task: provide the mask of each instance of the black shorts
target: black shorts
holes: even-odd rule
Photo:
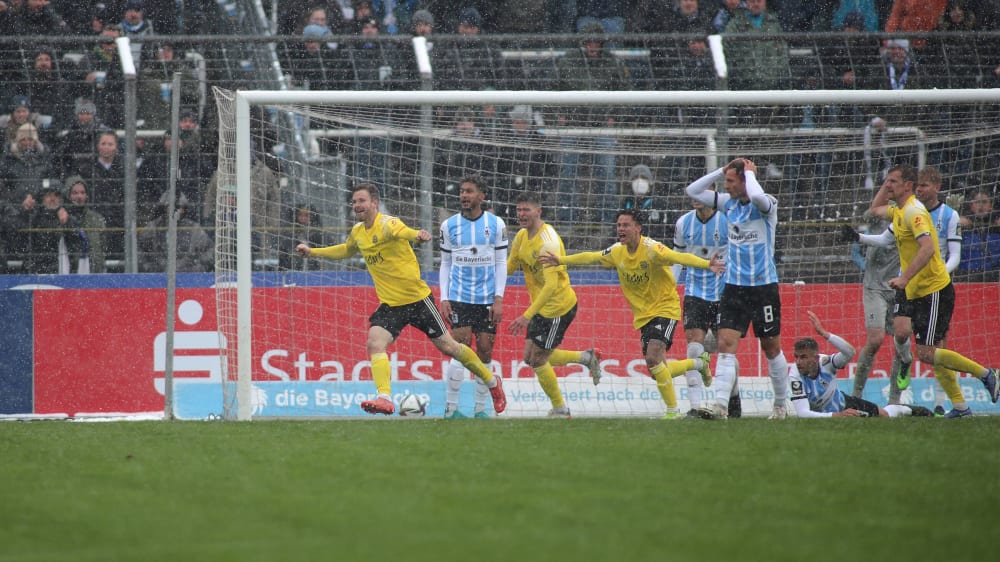
[[[370,325],[385,328],[391,335],[395,341],[405,326],[410,325],[423,332],[431,339],[435,339],[445,334],[447,329],[438,309],[435,304],[433,296],[431,295],[419,301],[405,305],[391,307],[383,302],[369,318]]]
[[[575,304],[567,313],[562,316],[554,318],[547,318],[537,314],[531,318],[527,330],[526,339],[531,341],[541,349],[552,350],[559,346],[562,341],[567,330],[575,317],[578,308]]]
[[[754,328],[754,335],[759,338],[780,336],[781,304],[778,283],[760,286],[742,286],[726,284],[720,299],[717,327],[738,330],[744,337],[751,322]]]
[[[473,333],[481,333],[496,334],[497,328],[490,320],[491,305],[481,304],[474,304],[451,301],[451,312],[449,320],[453,329],[460,328],[471,327]]]
[[[912,318],[913,314],[913,303],[907,299],[906,294],[904,290],[896,290],[895,292],[893,314],[894,317],[901,317]]]
[[[955,292],[954,285],[950,283],[945,287],[934,293],[909,301],[909,306],[911,310],[912,328],[915,340],[918,345],[936,345],[944,341],[950,326],[950,321],[954,310],[955,300]]]
[[[655,317],[640,328],[640,332],[642,345],[642,352],[644,356],[646,355],[648,343],[652,340],[662,341],[665,345],[667,350],[671,349],[674,333],[678,324],[678,320],[661,317]]]
[[[845,395],[845,407],[848,408],[858,410],[867,413],[868,417],[879,417],[879,406],[869,401],[849,395]]]
[[[718,317],[719,303],[691,296],[685,296],[683,302],[683,326],[685,330],[690,329],[699,329],[707,332],[716,327]]]

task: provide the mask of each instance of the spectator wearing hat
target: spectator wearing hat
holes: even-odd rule
[[[82,237],[80,250],[76,256],[75,262],[71,262],[71,270],[76,273],[105,273],[105,257],[103,240],[106,224],[104,217],[92,209],[89,204],[89,188],[86,180],[79,176],[71,176],[65,181],[66,197],[65,208],[78,227]]]
[[[307,40],[290,44],[288,48],[288,68],[297,83],[307,86],[311,90],[347,89],[350,85],[350,81],[353,77],[350,66],[350,62],[345,56],[341,45],[331,41],[332,33],[328,27],[315,23],[310,23],[303,29],[303,35]]]
[[[669,219],[667,202],[665,197],[656,192],[653,174],[648,165],[640,163],[635,165],[630,169],[625,194],[621,200],[620,209],[637,209],[643,212],[645,216],[644,230],[643,234],[655,240],[666,243],[672,239],[672,223]]]
[[[39,126],[43,133],[43,138],[46,130],[57,131],[67,126],[72,121],[72,105],[74,86],[64,79],[57,66],[56,52],[52,48],[43,46],[38,48],[34,53],[32,67],[29,72],[29,81],[24,85],[23,92],[30,100],[32,108],[48,126]]]
[[[202,208],[204,186],[211,178],[216,166],[214,155],[204,151],[201,146],[201,133],[197,123],[197,117],[193,112],[183,111],[178,124],[178,157],[176,191],[184,195],[190,204],[189,217],[193,220],[200,220],[200,212]],[[152,147],[141,168],[138,202],[144,217],[150,216],[153,206],[169,186],[170,166],[172,142],[172,131],[167,130],[158,146]]]
[[[77,221],[64,207],[61,191],[53,180],[39,191],[39,205],[26,215],[27,227],[24,231],[26,243],[23,250],[24,272],[30,274],[68,274],[74,272],[73,264],[77,263],[84,246],[84,238]]]
[[[124,128],[124,78],[115,40],[122,35],[122,27],[116,23],[105,26],[99,35],[103,40],[85,54],[79,65],[81,75],[77,80],[86,83],[81,95],[93,101],[99,114],[108,126],[116,129]]]
[[[88,99],[80,97],[75,100],[73,109],[74,117],[70,125],[57,133],[54,145],[54,163],[64,178],[73,175],[89,175],[89,170],[96,155],[96,137],[97,133],[110,130],[102,122],[96,114],[96,105]]]
[[[178,193],[175,208],[177,217],[176,260],[176,272],[208,272],[214,269],[215,249],[211,239],[201,225],[187,216],[189,202],[183,193]],[[169,225],[168,206],[169,201],[168,193],[164,193],[158,203],[155,215],[138,234],[139,271],[145,273],[166,271],[168,253],[167,248],[167,230]]]
[[[3,200],[15,204],[20,204],[39,192],[45,183],[57,177],[47,148],[39,140],[37,128],[32,123],[23,123],[17,130],[14,142],[10,145],[9,150],[0,161],[0,180],[3,186]]]
[[[146,51],[150,55],[139,70],[137,99],[138,103],[137,119],[142,121],[141,128],[160,130],[169,128],[172,113],[173,77],[175,72],[181,72],[180,108],[185,109],[198,109],[204,105],[203,93],[206,89],[204,78],[195,64],[186,58],[183,52],[178,52],[172,42],[163,42],[157,45],[149,44],[153,48]]]
[[[0,128],[5,131],[4,140],[3,152],[9,152],[13,143],[16,141],[18,131],[22,125],[29,123],[35,126],[36,131],[42,129],[44,118],[31,110],[31,103],[28,97],[23,95],[18,95],[11,99],[10,111],[8,114],[0,115]]]
[[[435,25],[435,20],[433,15],[430,11],[423,9],[415,12],[411,19],[412,35],[428,38],[431,36]]]
[[[456,33],[463,35],[477,35],[481,32],[482,22],[480,11],[473,7],[469,7],[463,9],[460,13],[456,29]]]
[[[130,38],[130,47],[134,63],[137,68],[141,67],[141,58],[143,47],[142,38],[147,36],[156,34],[152,24],[145,16],[145,9],[144,2],[140,0],[128,0],[125,4],[124,9],[123,18],[120,24],[123,34]],[[165,4],[170,2],[161,2]]]
[[[471,90],[496,89],[500,81],[495,73],[497,66],[494,53],[489,45],[482,40],[481,35],[483,19],[478,9],[470,6],[461,10],[454,29],[461,37],[457,40],[444,43],[439,41],[435,48],[440,50],[435,59],[435,89]]]

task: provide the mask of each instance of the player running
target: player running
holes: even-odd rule
[[[436,306],[430,289],[420,276],[419,265],[410,242],[428,242],[432,237],[428,231],[409,228],[399,218],[382,214],[379,210],[379,190],[374,184],[360,183],[352,190],[352,206],[357,220],[345,243],[319,248],[312,248],[306,244],[300,244],[295,248],[302,257],[312,256],[335,260],[348,258],[360,252],[372,277],[380,304],[371,316],[366,346],[370,356],[372,373],[377,392],[376,399],[363,401],[360,406],[368,413],[390,415],[396,411],[391,396],[391,377],[390,364],[386,350],[408,324],[425,333],[441,352],[458,360],[489,386],[495,412],[502,413],[506,406],[506,399],[500,381],[479,359],[471,348],[458,342],[449,334]]]

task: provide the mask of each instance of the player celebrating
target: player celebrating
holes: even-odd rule
[[[819,346],[815,339],[808,337],[800,339],[794,343],[794,362],[789,375],[791,390],[791,401],[799,418],[860,417],[932,416],[931,410],[918,406],[892,405],[881,408],[873,403],[854,396],[847,395],[838,388],[837,371],[847,366],[855,354],[855,350],[848,342],[824,329],[817,315],[807,310],[808,316],[819,336],[828,341],[839,351],[834,355],[818,354]]]
[[[979,378],[987,389],[994,404],[1000,397],[999,372],[995,369],[989,369],[955,352],[943,348],[954,307],[955,291],[941,254],[937,232],[925,207],[914,196],[914,185],[917,179],[916,171],[910,165],[899,165],[890,169],[885,181],[873,200],[871,210],[872,214],[889,218],[893,223],[892,228],[900,258],[901,274],[890,281],[890,286],[898,290],[904,290],[909,308],[918,357],[922,362],[933,365],[936,376],[941,377],[943,386],[955,376],[953,371],[967,372]],[[959,392],[953,398],[953,408],[946,417],[955,418],[971,415],[971,411]],[[895,202],[895,206],[888,206],[889,201]]]
[[[708,270],[688,267],[686,274],[683,307],[683,325],[687,342],[687,358],[700,357],[705,351],[705,340],[709,330],[717,330],[718,303],[723,286],[723,277]],[[727,235],[728,223],[724,215],[696,200],[692,200],[693,209],[677,219],[673,244],[675,250],[690,253],[703,258],[714,256],[724,257],[727,246]],[[696,370],[690,370],[685,374],[688,387],[691,409],[688,413],[688,417],[697,417],[697,411],[701,406],[701,395],[704,388],[711,385],[711,376],[704,377]],[[741,408],[738,384],[734,384],[728,407],[729,417],[739,417]],[[682,266],[678,264],[671,269],[676,282],[681,281]]]
[[[495,412],[502,413],[507,405],[499,377],[495,377],[468,346],[458,343],[447,331],[429,288],[420,275],[419,265],[410,243],[430,241],[432,237],[428,231],[409,228],[398,218],[382,214],[379,210],[379,190],[374,184],[362,183],[354,187],[351,204],[357,221],[344,243],[317,249],[301,243],[295,248],[302,257],[314,256],[330,259],[346,259],[360,252],[373,280],[380,305],[371,316],[366,346],[371,360],[372,375],[378,394],[374,400],[362,401],[361,406],[367,413],[390,415],[396,410],[391,398],[390,365],[386,349],[409,324],[425,333],[441,352],[456,359],[485,382],[490,389]]]
[[[477,174],[461,179],[459,193],[461,211],[443,222],[440,229],[441,260],[440,265],[441,315],[450,322],[454,339],[464,345],[471,345],[474,332],[478,358],[487,366],[491,365],[496,329],[502,318],[503,296],[507,278],[506,267],[508,246],[506,226],[502,219],[483,210],[482,205],[486,197],[486,185]],[[465,418],[458,408],[459,391],[467,375],[461,362],[453,358],[448,366],[445,418]],[[474,418],[489,418],[485,408],[488,391],[482,379],[476,378]]]
[[[574,363],[587,365],[595,385],[600,382],[600,350],[594,348],[584,351],[569,351],[557,349],[577,312],[577,297],[570,284],[566,266],[545,267],[538,257],[546,253],[565,255],[563,242],[552,226],[541,220],[542,210],[538,194],[523,191],[516,200],[516,211],[519,224],[522,228],[513,241],[507,267],[508,276],[519,268],[523,270],[532,305],[510,323],[509,331],[513,336],[526,332],[524,362],[533,368],[543,390],[552,403],[549,417],[571,417],[560,390],[553,366]]]
[[[781,307],[774,250],[777,221],[777,201],[763,191],[755,176],[756,167],[751,160],[736,159],[725,166],[698,179],[686,188],[687,195],[713,209],[720,209],[726,216],[729,225],[725,281],[719,304],[718,341],[719,354],[713,386],[716,402],[698,412],[707,419],[724,419],[728,417],[728,403],[736,378],[736,352],[740,341],[752,321],[755,334],[766,357],[774,394],[773,410],[770,419],[784,419],[787,414],[786,405],[788,366],[780,347]],[[707,188],[724,176],[725,194]]]
[[[702,376],[709,377],[709,354],[703,351],[698,357],[677,361],[666,362],[666,353],[671,347],[674,333],[681,315],[680,302],[670,265],[680,264],[701,269],[712,269],[714,274],[722,273],[723,265],[714,254],[710,261],[691,254],[679,253],[667,248],[661,243],[641,235],[643,221],[641,211],[634,208],[619,210],[616,221],[618,242],[602,252],[583,252],[568,256],[547,252],[538,259],[549,266],[598,264],[607,269],[617,269],[621,290],[629,304],[634,317],[633,326],[639,331],[646,364],[667,407],[666,420],[680,417],[672,379],[690,370],[700,371]]]

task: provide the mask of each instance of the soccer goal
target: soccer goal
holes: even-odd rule
[[[513,203],[522,190],[542,195],[544,217],[561,235],[569,253],[602,249],[615,242],[614,216],[621,207],[636,206],[646,211],[646,234],[670,245],[676,220],[692,208],[683,188],[691,181],[739,156],[754,160],[764,189],[779,200],[778,261],[782,283],[784,352],[790,357],[793,340],[814,334],[805,312],[813,309],[830,329],[861,349],[865,336],[859,256],[836,238],[839,226],[865,227],[863,215],[890,165],[934,166],[943,174],[943,194],[966,197],[983,188],[991,193],[1000,178],[1000,90],[612,92],[434,92],[215,91],[221,120],[216,226],[217,323],[230,344],[224,356],[223,411],[228,418],[362,415],[358,403],[374,394],[366,350],[367,320],[378,304],[361,258],[336,262],[299,259],[295,244],[327,245],[343,242],[354,221],[348,204],[352,186],[366,180],[381,189],[383,211],[436,235],[442,220],[458,211],[458,187],[464,175],[479,174],[489,186],[489,210],[506,220],[511,238],[518,229]],[[595,388],[583,365],[557,367],[561,387],[575,416],[653,416],[665,410],[643,361],[640,341],[612,270],[571,270],[580,310],[561,348],[603,350],[604,380]],[[506,334],[506,322],[524,311],[529,301],[518,273],[510,281],[491,367],[506,383],[509,416],[541,416],[550,408],[530,369],[521,362],[524,339]],[[959,300],[947,345],[992,365],[1000,364],[1000,352],[988,340],[987,329],[997,318],[1000,291],[971,265],[955,272]],[[394,394],[420,393],[430,398],[429,416],[443,411],[446,359],[418,332],[408,328],[390,348]],[[771,410],[766,364],[752,339],[741,344],[739,357],[745,411]],[[415,248],[426,279],[436,291],[439,268],[436,242]],[[892,345],[886,341],[876,360],[869,393],[882,393]],[[929,366],[917,366],[912,401],[927,402]],[[686,344],[680,330],[668,357],[684,359]],[[464,387],[459,407],[471,413],[474,383]],[[682,409],[688,398],[683,376],[674,382]]]

